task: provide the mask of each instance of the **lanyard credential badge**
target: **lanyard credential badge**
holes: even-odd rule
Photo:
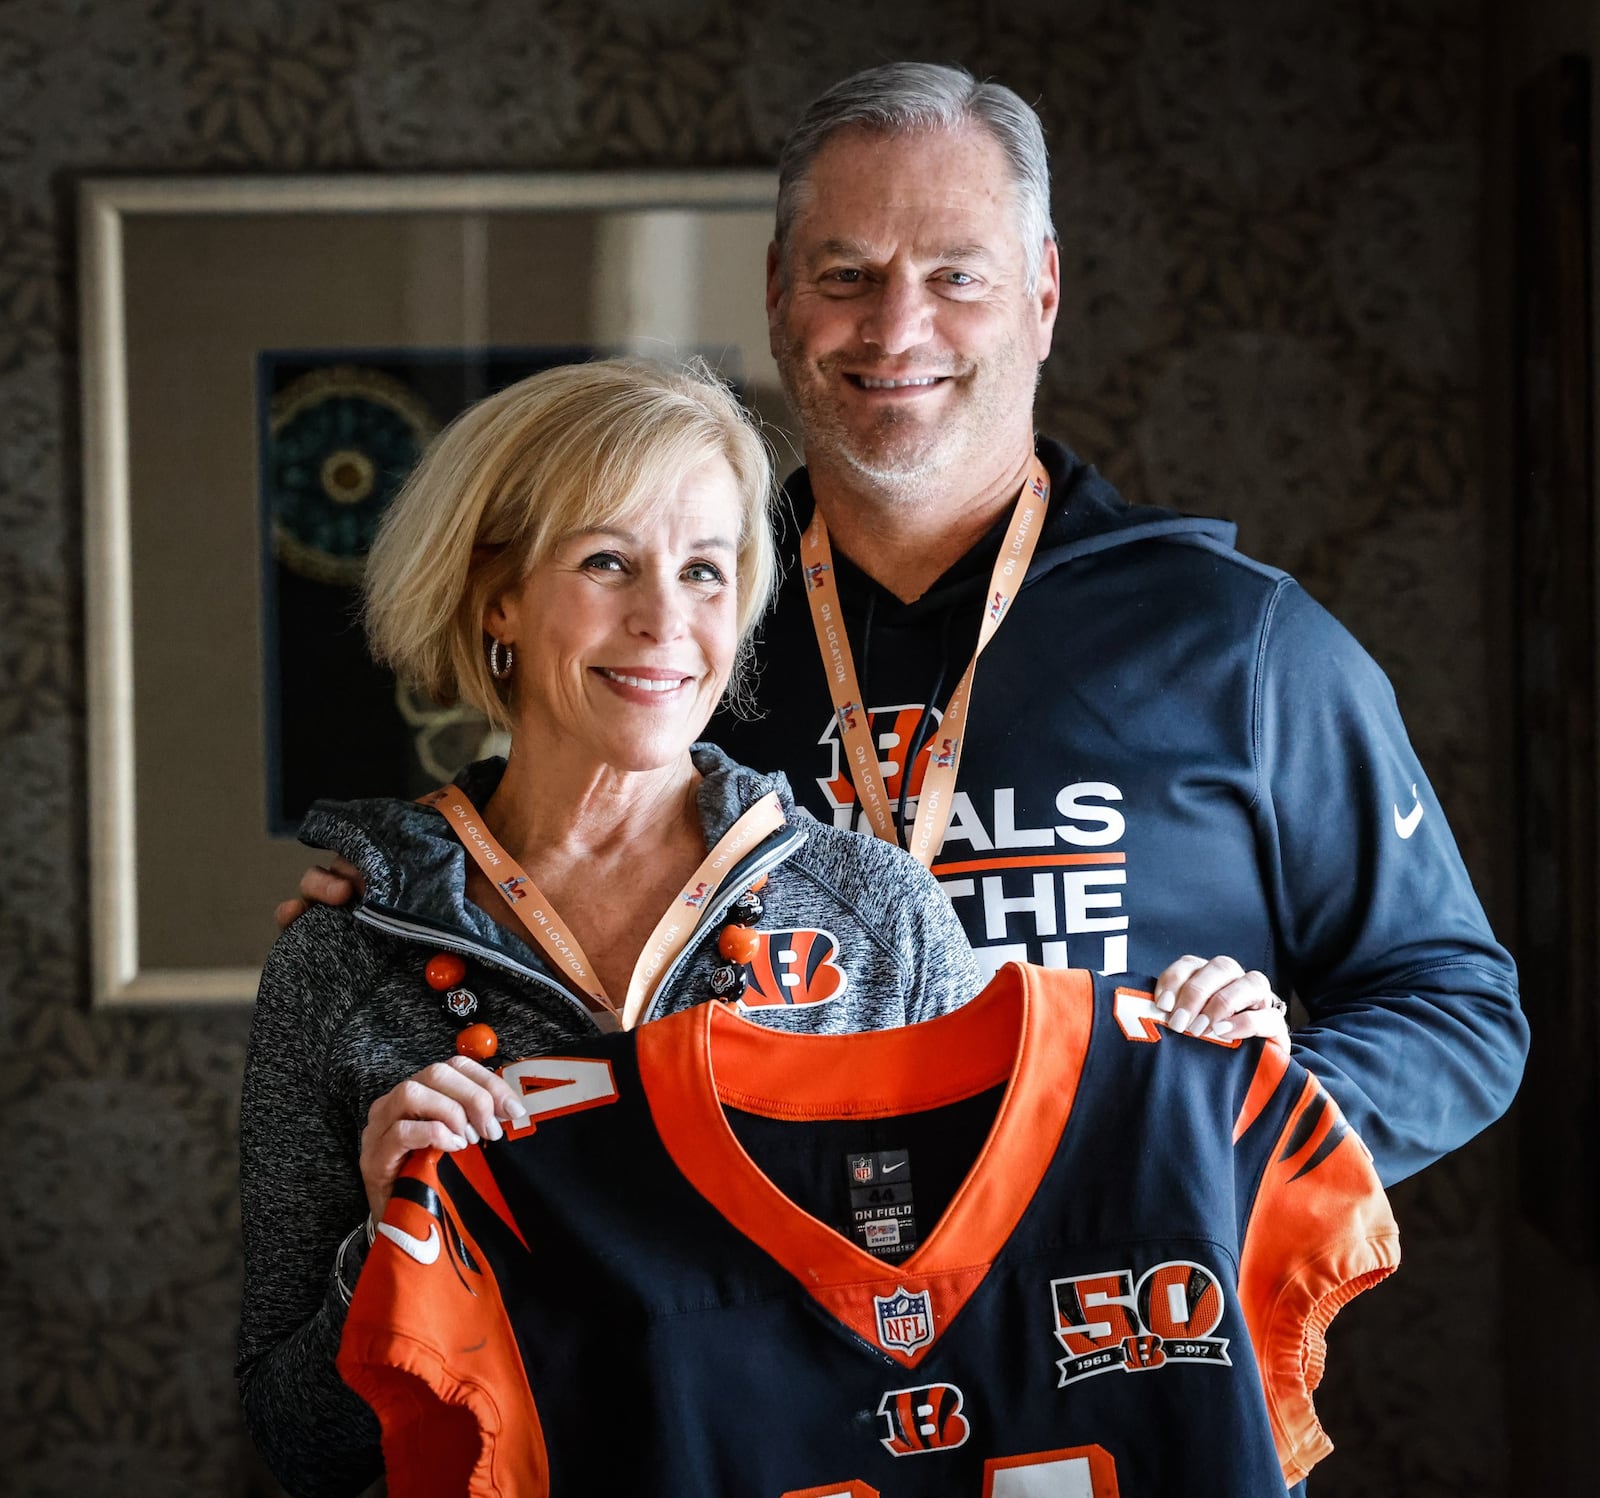
[[[942,749],[929,759],[909,840],[909,850],[926,868],[936,858],[950,820],[977,660],[1000,627],[1023,580],[1036,547],[1050,493],[1049,477],[1037,456],[1019,494],[989,582],[976,648],[943,713]],[[808,601],[838,725],[846,766],[869,826],[876,837],[899,845],[900,837],[882,775],[868,707],[864,702],[844,623],[826,527],[818,511],[801,540],[801,555]]]
[[[638,1023],[662,973],[688,943],[696,927],[699,912],[742,858],[786,822],[777,793],[769,792],[748,809],[713,847],[657,924],[640,955],[621,1007],[607,994],[587,955],[525,870],[492,835],[476,807],[454,783],[420,798],[421,803],[438,810],[519,922],[584,1001],[602,1029],[632,1028]]]

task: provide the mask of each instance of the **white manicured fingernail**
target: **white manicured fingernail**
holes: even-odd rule
[[[449,1151],[456,1151],[466,1147],[467,1141],[455,1133],[447,1131],[445,1149]]]
[[[501,1125],[498,1120],[492,1118],[489,1123],[488,1136],[491,1140],[498,1141],[503,1138],[503,1130]]]
[[[1186,1010],[1178,1009],[1172,1012],[1167,1026],[1175,1032],[1182,1033],[1187,1029],[1191,1021],[1191,1016]]]
[[[464,1128],[464,1132],[468,1142],[474,1145],[480,1144],[480,1139],[475,1129],[468,1123]]]
[[[1193,1024],[1189,1028],[1188,1033],[1197,1037],[1205,1033],[1210,1026],[1209,1016],[1202,1013],[1195,1018]]]
[[[1171,1012],[1175,1004],[1175,993],[1171,991],[1162,991],[1157,994],[1155,1001],[1157,1009],[1166,1012]]]
[[[1231,1032],[1234,1027],[1231,1021],[1224,1019],[1216,1024],[1212,1029],[1211,1033],[1215,1036],[1222,1036]]]

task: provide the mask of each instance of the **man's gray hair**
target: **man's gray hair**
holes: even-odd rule
[[[853,127],[886,134],[957,130],[972,124],[985,129],[1006,155],[1015,192],[1028,291],[1035,289],[1045,240],[1057,238],[1050,214],[1049,162],[1041,123],[1035,111],[1007,86],[978,81],[964,69],[927,63],[899,62],[871,68],[844,79],[813,100],[786,139],[780,155],[775,237],[781,253],[806,191],[808,174],[816,157],[833,133]]]

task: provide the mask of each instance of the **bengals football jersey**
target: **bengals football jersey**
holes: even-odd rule
[[[731,1495],[758,1498],[1110,1498],[1114,1495],[1279,1496],[1330,1449],[1311,1404],[1334,1311],[1398,1264],[1397,1230],[1367,1153],[1318,1082],[1277,1046],[1172,1035],[1149,995],[1085,972],[1009,966],[967,1007],[919,1026],[850,1036],[776,1035],[710,1003],[567,1055],[512,1064],[532,1119],[498,1143],[413,1156],[390,1201],[349,1310],[338,1367],[380,1416],[391,1495]]]

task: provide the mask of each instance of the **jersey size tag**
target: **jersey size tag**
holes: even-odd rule
[[[845,1160],[851,1212],[851,1236],[858,1246],[877,1257],[898,1261],[916,1250],[917,1238],[909,1152],[903,1149],[850,1153]]]

